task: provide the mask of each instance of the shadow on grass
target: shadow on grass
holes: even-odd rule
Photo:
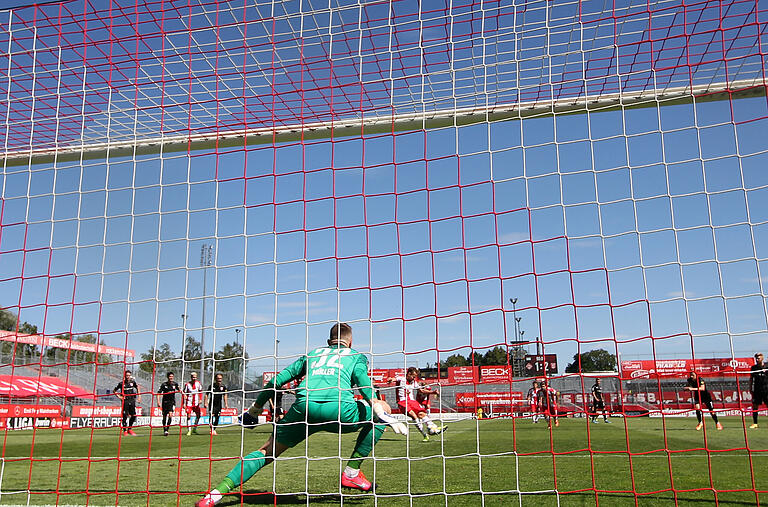
[[[284,494],[262,493],[246,493],[242,495],[232,495],[225,498],[217,505],[223,507],[242,505],[307,505],[307,496],[302,494]],[[338,494],[322,494],[318,495],[311,495],[310,504],[322,504],[339,505],[341,501],[342,496]],[[352,495],[344,495],[344,503],[354,503],[371,499],[372,495],[360,495],[359,499]]]
[[[647,495],[634,495],[630,493],[598,493],[601,505],[612,505],[612,501],[627,500],[626,505],[635,505],[635,500],[639,501],[641,505],[648,503],[652,505],[686,505],[701,504],[714,505],[715,502],[712,493],[703,491],[697,495],[691,492],[686,492],[678,493],[677,498],[677,502],[675,504],[675,496],[670,492]],[[565,505],[569,505],[571,500],[575,501],[577,500],[590,499],[594,501],[594,492],[575,492],[573,493],[563,494],[559,497]],[[725,500],[721,497],[719,503],[722,506],[726,505],[731,506],[741,505],[750,506],[755,506],[755,500],[735,500],[731,499]],[[528,496],[535,497],[535,493],[522,493],[524,498]],[[581,505],[590,505],[587,503],[578,503]],[[742,492],[748,495],[749,492]]]
[[[343,501],[350,504],[369,503],[374,499],[374,495],[368,494],[351,495],[325,494],[310,495],[309,503],[305,494],[276,494],[269,492],[249,492],[226,495],[218,505],[220,507],[233,507],[239,505],[302,505],[313,504],[340,505],[343,496]],[[670,492],[637,496],[630,493],[620,493],[598,493],[602,505],[635,506],[637,501],[644,505],[675,505],[675,496]],[[711,505],[715,502],[711,493],[702,491],[698,495],[694,492],[682,492],[677,495],[677,505]],[[560,494],[559,503],[562,505],[593,505],[595,493],[589,491]],[[544,497],[552,497],[555,493],[528,493],[522,492],[522,505],[538,505]],[[490,492],[483,494],[473,492],[462,495],[456,495],[456,499],[462,498],[466,499],[485,497],[486,501],[494,497],[518,497],[515,493],[496,493]],[[755,506],[755,500],[723,499],[721,493],[720,506]],[[180,497],[181,504],[186,505],[188,500],[196,501],[201,496],[183,492]],[[90,493],[96,495],[114,494],[114,490],[103,490],[89,489]],[[178,493],[170,491],[146,491],[150,495],[178,495]],[[35,494],[56,494],[61,492],[53,489],[35,490]],[[131,495],[123,491],[122,495]],[[748,496],[750,492],[742,492]],[[475,505],[474,502],[466,505]]]
[[[229,507],[237,505],[307,505],[307,495],[295,494],[247,493],[242,496],[242,504],[240,495],[234,495],[223,500],[218,506]],[[670,493],[651,495],[636,496],[629,493],[600,493],[601,504],[609,505],[616,503],[620,505],[635,505],[636,499],[642,503],[647,502],[651,505],[675,505],[675,496]],[[702,492],[700,496],[689,493],[681,493],[677,495],[677,504],[694,505],[711,505],[715,502],[710,493]],[[589,501],[594,499],[594,492],[578,492],[559,496],[564,505],[590,505]],[[336,494],[312,495],[309,504],[322,504],[339,505],[343,496]],[[737,506],[751,506],[755,505],[754,501],[729,499],[725,500],[721,499],[720,505]],[[344,495],[344,503],[358,503],[372,500],[372,495],[364,495],[354,496]],[[535,505],[535,498],[540,495],[523,493],[523,504]],[[486,499],[503,495],[491,493],[485,493]],[[465,496],[481,498],[481,493],[472,493]],[[525,497],[530,497],[527,502]]]

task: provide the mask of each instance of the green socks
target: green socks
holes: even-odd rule
[[[229,489],[231,490],[236,486],[246,482],[259,470],[265,465],[265,455],[259,451],[254,451],[242,459],[239,464],[234,467],[227,475],[225,480],[220,484],[223,485],[228,481],[232,481],[232,485]],[[224,491],[217,486],[217,488],[221,493],[225,493]]]
[[[236,486],[233,480],[228,477],[224,477],[226,478],[214,488],[223,495],[229,493]]]
[[[347,464],[350,468],[356,469],[360,469],[365,456],[358,452],[359,451],[354,451],[350,459]]]

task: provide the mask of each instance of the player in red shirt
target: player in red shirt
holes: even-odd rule
[[[532,387],[528,391],[527,395],[527,399],[529,403],[532,416],[532,423],[538,423],[539,418],[539,414],[538,393],[540,389],[540,382],[536,380],[532,382]]]
[[[537,395],[540,411],[544,416],[547,421],[549,427],[551,427],[551,422],[554,418],[555,426],[559,426],[558,415],[557,417],[558,411],[557,399],[560,392],[549,386],[545,378],[541,386]]]
[[[444,427],[436,425],[430,418],[427,413],[428,409],[417,400],[417,393],[427,396],[431,390],[423,387],[418,383],[419,370],[414,367],[410,367],[407,371],[405,377],[395,377],[396,391],[396,401],[402,413],[413,419],[418,429],[423,435],[423,441],[429,441],[429,436],[438,434],[444,431]]]
[[[182,392],[183,405],[185,409],[189,426],[187,433],[188,436],[193,433],[197,434],[197,429],[201,416],[201,406],[203,399],[203,387],[197,378],[197,373],[193,372],[190,375],[190,381],[184,384]],[[196,417],[194,425],[189,424],[193,413]]]
[[[426,412],[428,416],[431,414],[431,402],[432,396],[437,396],[438,392],[425,383],[419,383],[419,388],[415,390],[415,396],[416,400],[422,405]]]

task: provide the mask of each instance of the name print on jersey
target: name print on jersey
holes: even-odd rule
[[[337,349],[323,348],[318,359],[311,363],[310,367],[312,375],[337,375],[335,368],[342,369],[345,367],[339,361],[341,356],[350,355],[351,349],[345,348]],[[336,351],[337,353],[330,355],[331,351]]]

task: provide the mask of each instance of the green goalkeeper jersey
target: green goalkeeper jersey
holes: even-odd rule
[[[365,355],[351,348],[334,345],[315,349],[300,358],[277,374],[266,386],[255,402],[262,407],[272,395],[272,390],[296,379],[304,377],[296,391],[297,401],[303,400],[317,402],[333,401],[347,403],[355,403],[353,387],[358,387],[364,398],[370,402],[374,394],[371,380],[368,374],[368,361]]]

